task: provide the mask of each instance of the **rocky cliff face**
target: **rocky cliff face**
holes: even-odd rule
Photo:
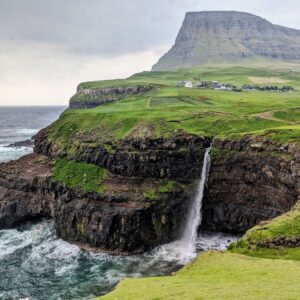
[[[190,134],[177,134],[170,138],[144,138],[140,139],[134,138],[129,138],[112,145],[109,149],[103,145],[96,147],[92,147],[88,144],[78,143],[71,146],[73,153],[67,153],[61,150],[57,144],[49,142],[47,130],[42,130],[36,137],[35,152],[54,158],[66,156],[67,154],[70,159],[92,163],[105,168],[115,174],[131,177],[154,178],[168,178],[195,179],[199,177],[201,173],[201,168],[205,147],[209,145],[210,141]]]
[[[70,99],[70,103],[69,107],[74,109],[87,108],[91,108],[107,103],[119,100],[126,96],[143,94],[155,88],[149,85],[141,85],[126,87],[97,88],[85,88],[79,85],[77,89],[77,93]]]
[[[291,29],[276,25],[274,25],[266,20],[252,14],[232,11],[214,11],[212,12],[193,12],[187,13],[185,19],[176,39],[174,46],[153,66],[153,70],[159,71],[172,69],[180,67],[195,66],[212,62],[234,62],[256,58],[275,59],[289,61],[300,60],[300,30]]]
[[[147,191],[157,188],[153,181],[141,178],[128,178],[111,174],[106,178],[107,193],[84,192],[78,189],[73,189],[55,182],[52,177],[52,160],[42,155],[33,154],[24,157],[17,161],[0,165],[0,228],[10,228],[24,221],[38,219],[45,217],[54,218],[58,236],[68,241],[76,243],[85,248],[91,248],[116,254],[131,254],[148,250],[159,244],[168,242],[177,238],[180,233],[181,225],[186,217],[189,199],[191,198],[194,185],[193,181],[177,183],[170,190],[158,189],[156,194],[147,195]]]
[[[203,226],[211,230],[238,233],[242,233],[260,222],[277,216],[289,210],[300,198],[300,152],[296,145],[282,145],[270,142],[262,137],[258,138],[247,137],[238,141],[225,140],[227,141],[214,140],[214,147],[211,172],[209,179],[208,189],[205,195],[203,211]]]
[[[106,189],[104,193],[87,192],[69,187],[55,182],[52,176],[54,159],[62,154],[47,144],[47,135],[42,130],[36,141],[36,154],[24,157],[17,161],[0,165],[0,228],[10,228],[23,221],[52,216],[55,220],[58,236],[68,241],[76,243],[86,248],[92,248],[116,254],[130,254],[145,251],[157,245],[171,241],[179,237],[187,216],[187,209],[200,176],[204,151],[209,141],[192,135],[178,135],[168,139],[140,140],[136,139],[124,140],[116,149],[94,148],[85,148],[80,152],[81,160],[98,164],[108,169],[108,175],[105,181]],[[241,233],[260,222],[288,211],[300,197],[300,151],[296,144],[283,145],[271,142],[261,137],[246,137],[239,140],[214,140],[212,152],[212,167],[204,199],[202,228],[233,233]],[[172,179],[172,187],[167,188],[161,184]]]

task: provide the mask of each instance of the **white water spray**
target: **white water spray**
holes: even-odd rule
[[[197,190],[196,196],[191,204],[190,209],[188,213],[187,223],[184,229],[182,240],[184,255],[187,257],[194,257],[196,253],[196,248],[197,232],[198,228],[201,224],[202,218],[202,203],[204,192],[205,184],[206,184],[210,169],[211,159],[209,154],[210,152],[210,148],[207,148],[205,154],[203,162],[202,172],[200,181]]]

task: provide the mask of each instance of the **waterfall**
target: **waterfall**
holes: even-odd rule
[[[205,154],[203,162],[201,177],[199,184],[198,183],[197,193],[191,204],[189,209],[188,216],[185,228],[183,233],[182,242],[184,246],[185,255],[195,256],[196,248],[197,232],[198,228],[201,224],[202,218],[202,203],[205,185],[209,174],[211,159],[209,154],[210,152],[210,148],[207,148]]]

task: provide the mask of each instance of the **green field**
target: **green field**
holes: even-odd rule
[[[275,260],[255,258],[228,252],[209,252],[199,256],[195,262],[185,267],[173,276],[133,279],[126,279],[120,282],[114,291],[105,296],[98,298],[100,300],[134,300],[138,299],[149,300],[181,299],[198,300],[203,299],[224,300],[228,299],[267,300],[299,299],[300,291],[299,279],[300,277],[300,262],[294,261]]]
[[[71,154],[81,145],[87,145],[92,148],[103,144],[110,148],[124,138],[137,137],[145,138],[150,137],[169,137],[175,133],[184,132],[201,136],[238,138],[244,134],[263,135],[281,142],[298,141],[300,134],[300,72],[291,72],[283,67],[278,70],[240,67],[214,68],[208,68],[185,69],[169,72],[146,72],[135,75],[125,80],[91,82],[80,84],[85,87],[92,88],[107,86],[128,86],[141,83],[156,85],[155,89],[139,95],[126,97],[114,102],[105,104],[91,109],[68,109],[49,129],[49,140],[54,144],[56,149]],[[255,91],[249,92],[240,92],[194,89],[176,87],[177,81],[190,79],[196,82],[203,80],[217,80],[223,83],[231,83],[237,85],[251,83],[251,77],[269,79],[271,78],[287,82],[297,90],[292,93],[268,92]],[[278,86],[287,85],[280,83],[273,83]]]

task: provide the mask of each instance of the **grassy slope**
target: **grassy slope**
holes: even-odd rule
[[[86,192],[96,192],[100,193],[105,191],[105,187],[103,183],[107,172],[105,169],[92,164],[88,164],[83,162],[79,162],[69,161],[64,159],[60,159],[55,162],[53,173],[53,179],[58,182],[66,185],[73,188],[80,188]]]
[[[299,299],[300,291],[299,279],[300,273],[300,248],[293,248],[279,247],[275,249],[259,248],[256,243],[264,240],[280,236],[291,237],[296,237],[300,235],[300,206],[298,205],[288,213],[250,229],[238,242],[231,245],[230,251],[223,252],[213,252],[200,255],[194,263],[185,267],[174,276],[134,279],[127,279],[121,282],[114,291],[99,299],[107,300],[114,299],[157,299],[250,299]]]
[[[259,257],[270,258],[274,258],[289,259],[300,260],[300,248],[296,248],[278,247],[274,249],[264,248],[257,246],[258,243],[278,237],[283,236],[289,238],[298,237],[300,234],[300,208],[299,204],[290,211],[285,214],[256,226],[246,232],[246,233],[238,242],[231,245],[230,250],[236,253],[246,254],[246,255]]]
[[[269,134],[270,138],[286,142],[287,141],[297,140],[300,135],[300,72],[290,72],[284,69],[276,70],[256,68],[235,67],[221,68],[210,68],[185,69],[171,72],[146,72],[137,74],[126,80],[91,82],[81,84],[85,87],[94,87],[127,85],[139,83],[147,84],[152,83],[161,85],[158,89],[139,96],[131,96],[119,101],[107,104],[91,109],[67,110],[62,116],[50,129],[50,138],[58,147],[69,152],[73,151],[72,147],[78,143],[87,143],[96,147],[100,144],[114,143],[130,135],[141,136],[170,136],[175,132],[182,131],[203,136],[238,137],[244,134]],[[250,92],[239,93],[222,91],[179,88],[175,86],[178,81],[184,79],[190,79],[196,82],[200,80],[219,80],[220,82],[240,85],[251,82],[250,76],[270,78],[280,78],[286,80],[298,90],[294,93]],[[266,112],[270,114],[272,118],[266,118],[261,114]]]
[[[300,271],[300,262],[279,260],[259,259],[245,256],[228,252],[223,253],[211,252],[200,256],[194,263],[185,267],[174,276],[134,279],[127,279],[121,282],[113,292],[98,299],[109,300],[124,299],[128,300],[143,299],[190,299],[218,299],[222,300],[229,299],[268,299],[272,300],[293,299],[299,299],[300,289],[299,281]]]

